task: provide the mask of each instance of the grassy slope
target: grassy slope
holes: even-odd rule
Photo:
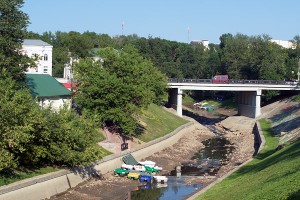
[[[43,167],[45,168],[34,169],[14,170],[14,172],[12,173],[6,173],[0,174],[0,186],[6,185],[17,181],[29,178],[40,175],[48,173],[53,172],[60,170],[60,169],[53,167]]]
[[[278,142],[276,138],[272,137],[271,133],[270,124],[264,120],[260,121],[266,140],[265,148],[255,157],[255,159],[220,183],[216,185],[211,189],[197,198],[198,199],[203,199],[207,200],[212,199],[216,200],[217,199],[300,199],[300,140],[278,151],[275,150],[277,146]]]
[[[167,111],[156,105],[152,104],[151,104],[148,109],[143,111],[143,113],[140,118],[141,124],[142,125],[144,129],[142,134],[138,135],[137,138],[145,142],[151,141],[152,140],[163,136],[171,132],[180,126],[189,122]]]

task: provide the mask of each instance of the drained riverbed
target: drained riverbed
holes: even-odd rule
[[[242,117],[230,117],[225,120],[217,123],[215,128],[221,133],[217,135],[208,128],[200,124],[195,124],[196,130],[192,132],[188,132],[175,144],[145,159],[155,161],[159,167],[163,167],[163,171],[158,175],[169,175],[169,180],[166,185],[154,186],[143,186],[137,181],[130,180],[124,177],[116,177],[111,174],[105,174],[102,180],[92,180],[65,193],[51,198],[52,199],[108,199],[112,200],[117,199],[126,199],[130,194],[132,199],[136,196],[151,195],[156,195],[161,199],[168,197],[168,199],[182,199],[198,191],[219,177],[225,174],[240,164],[251,158],[254,151],[254,138],[252,131],[253,121]],[[174,171],[176,166],[182,166],[181,178],[176,177]]]

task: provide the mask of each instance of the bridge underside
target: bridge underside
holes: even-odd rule
[[[261,113],[261,105],[260,107],[261,101],[261,90],[258,90],[254,91],[239,91],[238,100],[238,115],[245,116],[252,118],[257,118]],[[177,115],[182,116],[182,90],[178,88],[169,88],[168,106],[173,108],[177,110]]]

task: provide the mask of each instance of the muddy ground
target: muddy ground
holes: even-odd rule
[[[224,120],[217,123],[216,128],[221,131],[223,136],[227,138],[230,142],[234,144],[235,149],[234,152],[228,155],[229,160],[226,165],[222,166],[215,178],[200,179],[195,177],[190,179],[187,184],[191,184],[197,182],[201,182],[205,186],[212,182],[218,177],[222,176],[244,162],[250,159],[254,152],[254,136],[252,133],[252,129],[255,121],[249,118],[240,116],[231,116]],[[102,179],[93,179],[84,183],[79,186],[69,190],[65,193],[52,197],[51,200],[84,199],[90,200],[97,199],[126,199],[127,192],[134,190],[140,184],[136,181],[132,181],[124,177],[114,177],[111,172],[103,176]],[[163,171],[158,174],[167,174],[182,162],[189,161],[194,154],[204,147],[204,146],[201,142],[215,136],[215,134],[206,127],[196,122],[196,130],[192,132],[188,132],[174,145],[145,159],[155,161],[157,165],[163,167]],[[227,115],[234,114],[234,111],[222,111]],[[209,114],[204,113],[206,121],[209,119]]]

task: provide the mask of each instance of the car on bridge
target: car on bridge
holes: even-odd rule
[[[215,75],[213,78],[213,83],[229,83],[228,75]]]

